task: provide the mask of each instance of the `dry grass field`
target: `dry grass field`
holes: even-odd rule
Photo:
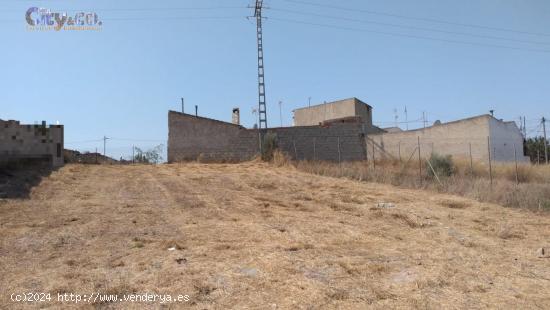
[[[278,167],[258,162],[238,164],[202,164],[118,166],[68,165],[53,173],[32,189],[29,199],[0,199],[0,309],[60,308],[60,303],[27,304],[10,302],[10,294],[16,292],[82,293],[99,292],[114,294],[153,292],[164,294],[188,294],[191,300],[185,304],[131,303],[62,304],[74,308],[127,309],[156,308],[239,309],[376,309],[399,308],[438,309],[550,309],[550,258],[538,258],[537,249],[550,246],[550,216],[431,192],[308,174],[288,166]]]

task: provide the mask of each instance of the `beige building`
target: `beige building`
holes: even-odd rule
[[[0,162],[4,162],[22,159],[43,159],[48,161],[55,167],[63,166],[64,160],[63,155],[64,143],[64,127],[61,125],[54,125],[46,126],[45,121],[40,125],[24,125],[17,121],[12,120],[6,121],[0,120]]]
[[[372,107],[369,105],[356,98],[350,98],[342,100],[296,109],[294,111],[294,126],[317,126],[327,121],[332,121],[340,119],[346,119],[358,117],[363,124],[368,128],[373,127],[372,120]]]
[[[446,123],[437,122],[431,127],[405,131],[397,127],[381,129],[373,125],[372,118],[372,107],[356,98],[351,98],[294,110],[294,126],[324,126],[334,123],[361,123],[363,132],[365,136],[368,158],[382,158],[407,159],[420,147],[422,157],[428,157],[433,153],[469,158],[471,153],[473,160],[488,161],[490,151],[492,161],[512,161],[516,158],[520,161],[526,161],[523,151],[523,137],[515,122],[508,122],[497,119],[489,115],[483,115]]]
[[[446,123],[437,122],[432,126],[415,130],[403,131],[393,128],[389,132],[367,135],[367,146],[368,158],[388,158],[408,160],[410,156],[415,156],[420,145],[421,157],[428,157],[433,153],[445,155],[451,155],[456,158],[464,158],[469,159],[471,153],[473,160],[488,161],[490,151],[492,161],[512,161],[517,160],[523,162],[529,160],[523,154],[523,137],[515,122],[498,120],[490,115],[483,115]]]

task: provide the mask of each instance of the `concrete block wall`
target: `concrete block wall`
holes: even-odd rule
[[[241,126],[234,124],[177,112],[169,111],[168,118],[169,129],[168,146],[168,162],[175,162],[195,160],[200,159],[206,161],[242,161],[251,159],[258,153],[259,147],[259,139],[258,132],[249,130]]]
[[[366,160],[365,141],[362,131],[362,127],[360,123],[337,123],[326,127],[314,126],[290,127],[269,129],[269,132],[277,134],[278,148],[288,154],[291,158],[299,160],[348,161]]]
[[[31,125],[21,124],[17,121],[6,121],[0,120],[0,161],[23,159],[43,158],[49,160],[54,167],[58,167],[64,164],[63,150],[64,148],[64,127],[61,125],[52,125],[46,126],[45,122],[41,125]]]
[[[168,116],[169,120],[168,162],[175,162],[201,159],[207,161],[242,161],[251,159],[259,153],[259,139],[258,130],[245,128],[234,124],[196,116],[170,111]],[[276,128],[268,129],[268,132],[276,135],[279,149],[293,158],[300,160],[313,160],[340,161],[362,160],[366,158],[365,141],[360,123],[345,123],[343,124],[333,124],[325,127],[311,126]]]

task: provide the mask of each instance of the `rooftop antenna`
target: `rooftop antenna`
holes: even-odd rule
[[[251,114],[252,113],[254,119],[256,119],[257,115],[257,110],[256,108],[252,108]],[[257,127],[257,122],[256,124],[255,122],[253,127]]]
[[[109,138],[105,136],[103,138],[104,145],[103,152],[103,156],[106,157],[106,141],[111,138]]]
[[[280,101],[278,102],[279,106],[280,114],[280,119],[281,127],[283,127],[283,123],[282,110],[282,103],[284,102]]]

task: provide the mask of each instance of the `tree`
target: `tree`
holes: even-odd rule
[[[134,147],[134,153],[135,151],[134,159],[133,159],[135,163],[156,164],[160,163],[163,160],[162,153],[164,147],[163,143],[159,145],[146,151],[144,151],[138,147]]]
[[[541,162],[539,163],[543,163],[545,160],[544,142],[544,138],[542,137],[533,137],[535,138],[530,138],[526,140],[525,145],[525,154],[530,157],[531,162],[536,163]]]

